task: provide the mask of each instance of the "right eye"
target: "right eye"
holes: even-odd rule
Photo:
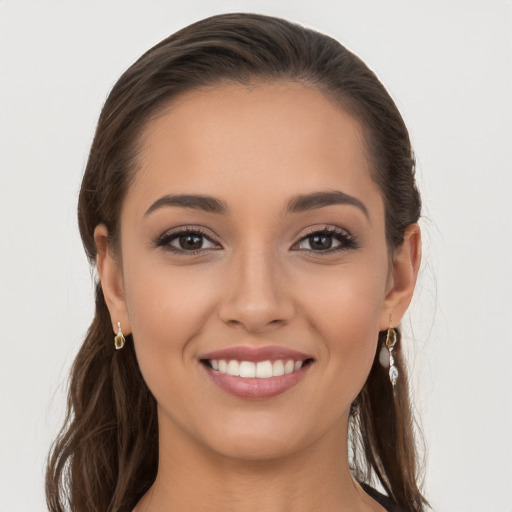
[[[157,240],[156,245],[166,250],[169,250],[175,253],[188,256],[198,254],[205,250],[218,249],[218,245],[213,242],[206,234],[196,228],[192,229],[186,229],[178,231],[168,232],[163,235]]]

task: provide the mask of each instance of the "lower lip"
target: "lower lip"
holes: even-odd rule
[[[224,391],[241,398],[256,400],[270,398],[283,393],[297,384],[305,375],[311,364],[308,364],[299,370],[285,375],[267,378],[245,378],[225,374],[203,365],[208,374],[214,383]]]

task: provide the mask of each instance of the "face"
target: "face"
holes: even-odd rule
[[[158,404],[160,443],[184,442],[234,458],[270,458],[289,454],[346,430],[349,406],[362,388],[374,359],[379,330],[387,329],[391,315],[397,324],[410,298],[400,287],[404,282],[389,256],[385,238],[384,207],[380,191],[371,178],[362,130],[358,122],[315,88],[293,84],[258,85],[248,88],[227,85],[188,93],[173,102],[145,129],[136,177],[125,198],[121,214],[121,253],[116,260],[100,248],[98,266],[114,327],[120,319],[125,333],[131,331],[141,371]],[[96,230],[100,247],[103,227]]]

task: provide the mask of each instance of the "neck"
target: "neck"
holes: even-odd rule
[[[159,466],[157,477],[152,487],[140,501],[134,512],[186,511],[193,512],[235,511],[254,512],[264,510],[270,512],[309,512],[316,509],[326,512],[381,510],[352,479],[348,465],[347,442],[347,421],[343,421],[316,442],[293,453],[262,460],[235,459],[215,452],[173,428],[160,429]]]

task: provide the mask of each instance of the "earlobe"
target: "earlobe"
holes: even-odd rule
[[[421,234],[419,226],[415,223],[408,226],[405,231],[403,243],[394,250],[393,261],[391,272],[391,287],[386,296],[381,315],[379,330],[384,331],[389,327],[398,325],[406,311],[412,299],[421,261]]]
[[[113,252],[109,239],[107,227],[103,223],[95,227],[94,238],[97,250],[96,264],[99,278],[107,306],[110,314],[113,332],[117,333],[117,327],[119,321],[122,325],[123,333],[127,334],[131,331],[128,318],[124,290],[122,271],[120,263]]]

